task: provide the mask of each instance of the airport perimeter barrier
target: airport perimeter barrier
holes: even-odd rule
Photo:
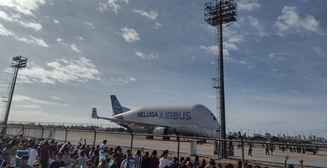
[[[278,163],[283,164],[286,156],[289,156],[287,164],[300,165],[299,161],[304,160],[304,166],[313,167],[327,167],[327,145],[304,144],[300,143],[289,143],[261,141],[242,141],[239,139],[222,139],[214,138],[194,137],[171,135],[167,135],[166,138],[170,137],[172,140],[177,140],[177,155],[179,158],[180,148],[180,141],[196,140],[200,143],[205,140],[209,143],[205,145],[211,145],[210,149],[214,149],[207,152],[206,155],[218,155],[218,157],[222,157],[220,154],[220,149],[218,145],[216,148],[214,144],[218,144],[217,141],[221,142],[226,141],[227,145],[227,158],[238,159],[244,161],[251,160],[272,163]],[[65,142],[69,139],[68,133],[69,131],[76,132],[85,132],[94,133],[93,145],[95,145],[97,133],[119,134],[124,135],[131,136],[130,148],[132,149],[134,136],[144,136],[163,137],[163,135],[138,133],[132,130],[128,132],[123,128],[115,124],[106,124],[68,123],[35,123],[31,124],[30,122],[9,122],[7,125],[7,135],[11,135],[29,138],[31,137],[38,138],[54,139]],[[64,139],[56,139],[56,131],[63,131],[66,133]],[[6,125],[0,125],[0,129]]]

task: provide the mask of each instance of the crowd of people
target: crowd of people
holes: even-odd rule
[[[0,139],[0,168],[12,168],[16,167],[23,168],[223,168],[221,167],[230,168],[235,168],[232,164],[221,165],[220,163],[217,164],[213,158],[208,162],[204,159],[200,160],[197,155],[192,161],[190,157],[185,158],[183,157],[180,158],[174,157],[169,161],[169,151],[165,150],[161,153],[159,158],[156,150],[154,150],[150,153],[142,148],[133,153],[129,150],[127,150],[123,153],[121,146],[109,147],[105,139],[101,145],[94,146],[86,144],[86,139],[84,139],[84,144],[80,138],[80,142],[74,145],[69,142],[60,144],[54,140],[47,141],[42,138],[36,139],[30,139],[10,138],[3,135]],[[242,162],[238,160],[237,168],[253,168],[253,166],[247,163],[242,164]],[[28,155],[24,155],[19,158],[17,154],[20,150],[24,150],[28,152]],[[261,168],[258,164],[254,168]],[[286,156],[285,167],[288,159]],[[300,162],[303,168],[303,161]],[[287,167],[292,168],[293,164]]]

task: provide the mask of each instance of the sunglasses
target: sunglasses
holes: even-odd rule
[[[35,166],[39,166],[39,164],[34,164],[36,165],[32,165]]]
[[[92,163],[86,165],[91,166],[92,166]]]

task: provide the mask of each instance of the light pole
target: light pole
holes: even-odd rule
[[[13,78],[12,80],[10,89],[7,103],[5,117],[3,123],[5,126],[2,130],[2,134],[6,134],[7,130],[7,124],[10,110],[13,96],[16,82],[17,77],[18,73],[18,70],[21,68],[25,68],[27,63],[28,58],[27,57],[19,56],[15,56],[14,58],[13,56],[11,67],[15,68],[14,69],[14,73]]]
[[[217,89],[216,90],[216,105],[217,113],[218,115],[220,110],[220,120],[221,124],[220,129],[221,139],[226,139],[226,134],[225,111],[225,105],[224,90],[223,55],[223,48],[222,29],[228,26],[237,21],[237,3],[234,2],[234,0],[223,0],[221,1],[215,0],[204,4],[205,11],[204,9],[204,20],[212,26],[216,28],[217,32],[216,33],[216,44],[218,51],[216,54],[216,65],[217,77],[212,79],[213,88]],[[222,157],[227,158],[226,150],[227,146],[225,141],[223,141],[221,146],[222,148]]]

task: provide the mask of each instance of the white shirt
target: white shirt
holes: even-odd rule
[[[166,165],[170,166],[170,161],[166,158],[161,158],[160,160],[159,158],[160,165],[159,163],[159,168],[162,168]]]
[[[38,156],[38,151],[36,149],[32,149],[30,152],[29,160],[28,161],[28,165],[32,166],[34,161],[35,161],[37,156]]]

